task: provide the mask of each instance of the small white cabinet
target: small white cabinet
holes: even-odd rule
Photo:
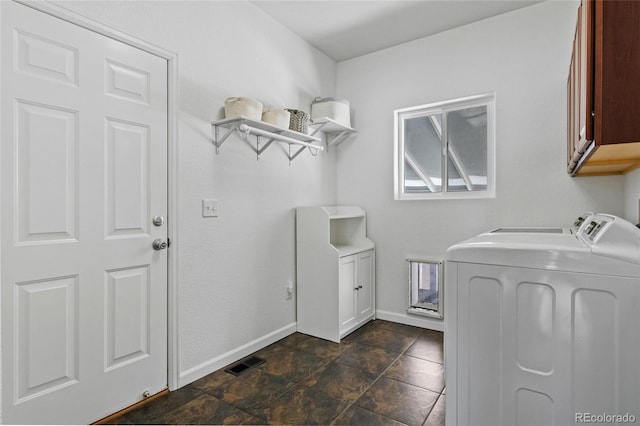
[[[297,209],[296,233],[297,237],[297,328],[300,332],[336,342],[348,334],[375,317],[375,254],[374,243],[366,237],[366,214],[361,208],[353,206],[331,206],[327,207],[303,207]]]
[[[373,285],[374,263],[374,250],[368,250],[361,253],[345,256],[340,258],[338,287],[339,285],[339,304],[340,310],[339,315],[340,333],[345,334],[356,328],[373,317]]]

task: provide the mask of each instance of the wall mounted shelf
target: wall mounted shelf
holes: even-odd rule
[[[326,140],[327,146],[336,145],[344,141],[351,135],[358,132],[354,129],[328,117],[316,119],[308,126],[313,128],[311,134],[312,136],[321,131],[325,133],[327,138]]]
[[[288,144],[289,151],[288,156],[290,162],[306,149],[309,149],[312,155],[317,155],[317,152],[325,149],[321,146],[313,144],[322,140],[312,135],[308,135],[279,127],[268,123],[241,116],[217,121],[211,123],[213,128],[213,142],[216,147],[216,153],[219,154],[220,148],[233,133],[237,133],[245,140],[251,144],[249,137],[250,134],[256,136],[256,144],[254,149],[259,160],[261,154],[275,141]],[[260,138],[266,138],[266,142],[261,143]],[[221,135],[221,129],[227,130]]]

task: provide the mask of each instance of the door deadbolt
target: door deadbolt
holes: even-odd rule
[[[152,246],[154,249],[155,250],[161,250],[166,249],[168,245],[167,242],[159,238],[158,238],[153,241]]]
[[[160,226],[164,224],[164,218],[161,216],[154,216],[152,220],[152,223],[156,226]]]

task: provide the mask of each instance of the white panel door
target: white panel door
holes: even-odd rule
[[[1,175],[1,232],[2,420],[6,423],[49,424],[53,423],[88,424],[142,399],[143,392],[157,393],[167,387],[167,250],[153,250],[152,240],[167,238],[166,221],[158,227],[152,223],[153,216],[167,216],[167,63],[164,59],[19,4],[1,1]]]

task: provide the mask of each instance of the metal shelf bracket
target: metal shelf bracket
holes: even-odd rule
[[[275,141],[288,144],[288,156],[290,164],[303,150],[308,149],[314,157],[318,152],[326,149],[322,146],[313,144],[313,142],[318,142],[322,140],[312,135],[307,135],[278,127],[259,121],[248,119],[244,117],[232,118],[211,123],[214,128],[213,142],[216,147],[216,153],[219,154],[219,149],[232,133],[237,132],[243,140],[253,146],[249,139],[249,135],[252,134],[256,136],[256,145],[254,149],[259,160],[262,153]],[[227,131],[220,137],[219,127],[227,128]],[[301,146],[296,152],[292,152],[292,145]],[[267,140],[261,147],[260,137],[268,138]]]

